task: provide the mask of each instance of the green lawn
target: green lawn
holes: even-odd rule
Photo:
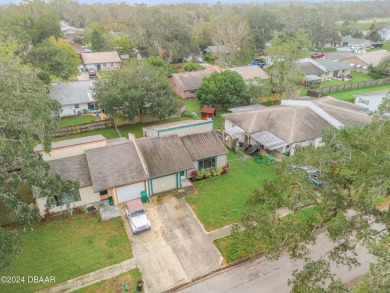
[[[265,162],[261,163],[256,163],[252,158],[248,157],[247,164],[240,161],[234,154],[230,153],[228,157],[231,163],[231,167],[228,174],[223,175],[206,179],[201,181],[195,182],[195,186],[198,190],[198,194],[185,197],[186,199],[207,231],[209,231],[226,226],[237,221],[245,206],[247,198],[251,195],[254,189],[261,187],[262,183],[265,179],[272,179],[276,176],[269,166]]]
[[[347,84],[365,81],[373,80],[374,78],[367,74],[358,72],[353,72],[350,74],[354,77],[352,78],[354,79],[346,81],[338,80],[332,80],[322,81],[320,85],[321,87],[337,85]]]
[[[96,116],[92,115],[80,115],[82,116],[77,116],[69,117],[61,119],[60,126],[61,127],[65,127],[77,125],[86,123],[95,122],[96,120]]]
[[[386,90],[387,88],[390,92],[390,85],[380,85],[378,86],[371,87],[345,91],[339,92],[329,93],[329,95],[335,97],[339,99],[346,100],[353,99],[355,95],[372,92],[382,90]]]
[[[106,280],[101,281],[86,287],[71,292],[74,293],[89,293],[102,292],[109,293],[124,292],[124,284],[126,284],[128,288],[128,292],[133,293],[137,293],[137,281],[142,280],[142,275],[139,269],[137,268],[131,270],[116,277]]]
[[[137,137],[142,137],[143,135],[142,127],[162,124],[191,119],[187,117],[180,117],[171,119],[148,123],[135,124],[129,125],[125,125],[118,128],[120,132],[123,137],[127,137],[128,133],[133,133]],[[104,128],[106,129],[101,129],[83,133],[54,138],[54,141],[58,141],[76,138],[88,136],[93,135],[100,134],[108,139],[117,138],[118,135],[114,128]]]
[[[20,232],[22,243],[22,254],[17,258],[13,258],[9,270],[0,271],[3,276],[22,276],[26,277],[26,282],[21,284],[2,284],[1,292],[31,292],[54,284],[47,283],[29,284],[26,276],[55,276],[55,282],[59,283],[120,262],[132,257],[131,245],[120,218],[116,218],[106,221],[101,221],[99,217],[88,214],[80,214],[78,215],[56,217],[50,222],[37,223],[33,226],[33,230],[29,229],[25,232]]]
[[[256,248],[248,247],[243,245],[239,238],[239,235],[229,235],[222,238],[216,239],[214,242],[221,254],[224,258],[227,264],[235,261],[254,254],[261,251],[256,251]],[[315,207],[310,207],[303,209],[300,213],[296,214],[291,214],[286,217],[297,217],[301,222],[319,223],[317,215],[318,215]],[[259,246],[262,247],[262,245]]]

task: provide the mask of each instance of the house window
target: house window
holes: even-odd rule
[[[107,67],[107,63],[103,63],[102,66],[103,67]]]
[[[110,66],[113,67],[115,66],[115,63],[110,63]]]
[[[63,195],[60,199],[60,197],[56,195],[54,197],[55,205],[57,206],[61,206],[66,205],[71,203],[76,202],[81,200],[80,195],[79,193],[78,196],[74,199],[71,197],[67,195]]]
[[[367,105],[369,105],[369,100],[364,99],[360,98],[359,101],[361,103]]]
[[[99,192],[100,196],[103,196],[108,194],[107,190],[104,190]]]
[[[216,166],[216,158],[214,157],[210,158],[204,159],[203,160],[199,160],[198,163],[199,170],[203,169],[207,169],[212,168]]]
[[[79,104],[75,104],[75,108],[78,109],[79,108]]]

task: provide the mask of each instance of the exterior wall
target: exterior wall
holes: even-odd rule
[[[152,194],[155,194],[166,191],[176,189],[178,184],[177,179],[178,173],[173,174],[162,177],[151,179],[152,189]]]
[[[335,78],[334,73],[334,71],[329,71],[321,75],[322,80],[330,79]],[[344,70],[339,70],[337,74],[337,77],[341,77],[350,74],[352,70],[351,69],[348,69]]]
[[[146,190],[145,185],[145,181],[143,181],[137,183],[116,188],[118,203],[122,203],[131,200],[138,198],[141,198],[141,192]]]
[[[158,136],[158,132],[155,130],[148,129],[144,129],[143,132],[143,137],[156,137]]]
[[[318,147],[323,145],[322,138],[323,137],[319,137],[314,139],[301,142],[291,144],[290,147],[290,156],[292,156],[295,154],[296,150],[298,147],[302,147],[313,146]]]
[[[71,105],[63,105],[62,108],[61,117],[77,115],[78,114],[82,114],[84,109],[85,110],[88,111],[88,103],[82,103],[77,105],[79,105],[78,109],[74,106],[77,104]]]
[[[217,156],[217,160],[216,165],[218,167],[222,167],[226,165],[227,161],[227,154],[223,155]]]
[[[206,123],[187,126],[186,126],[175,128],[164,130],[159,130],[158,132],[158,136],[161,137],[177,134],[179,137],[182,136],[200,133],[208,132],[213,130],[213,121],[209,121]]]
[[[355,99],[355,104],[365,108],[368,108],[370,112],[372,112],[377,111],[377,110],[379,106],[382,102],[384,98],[384,96],[370,96],[372,97],[366,96],[357,96]]]
[[[53,149],[50,154],[48,154],[41,152],[42,155],[44,160],[47,161],[64,158],[79,155],[85,154],[85,150],[101,147],[106,146],[107,143],[105,139],[101,141],[93,142],[94,143],[89,143],[73,146],[66,147],[57,149]]]
[[[99,193],[94,193],[92,185],[87,187],[84,187],[79,189],[80,195],[80,201],[75,202],[70,204],[70,208],[75,208],[79,206],[83,206],[91,204],[93,204],[100,201],[100,197]],[[39,209],[41,216],[44,216],[46,207],[45,208],[46,202],[46,198],[36,198],[36,203]],[[53,213],[59,213],[67,210],[68,209],[66,205],[62,206],[60,206],[51,208],[50,211]]]
[[[228,121],[230,120],[225,119],[225,129],[229,129],[233,127],[234,125],[233,126],[232,122]]]

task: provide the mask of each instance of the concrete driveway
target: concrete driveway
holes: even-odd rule
[[[145,204],[147,211],[147,215],[152,225],[152,230],[136,235],[128,233],[132,246],[135,262],[142,272],[145,285],[145,292],[150,293],[161,292],[179,284],[186,282],[194,278],[217,269],[220,265],[223,259],[208,236],[204,233],[203,229],[183,197],[177,190],[167,194],[157,196],[152,198],[151,202]],[[129,232],[130,227],[128,221],[126,221],[126,230]],[[124,220],[124,207],[122,207],[122,217]]]

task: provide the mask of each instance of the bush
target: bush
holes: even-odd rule
[[[196,63],[192,62],[189,62],[185,64],[184,69],[186,71],[196,71],[203,68],[202,66]]]
[[[75,214],[83,214],[85,212],[83,207],[81,206],[79,206],[75,208],[74,211]]]

